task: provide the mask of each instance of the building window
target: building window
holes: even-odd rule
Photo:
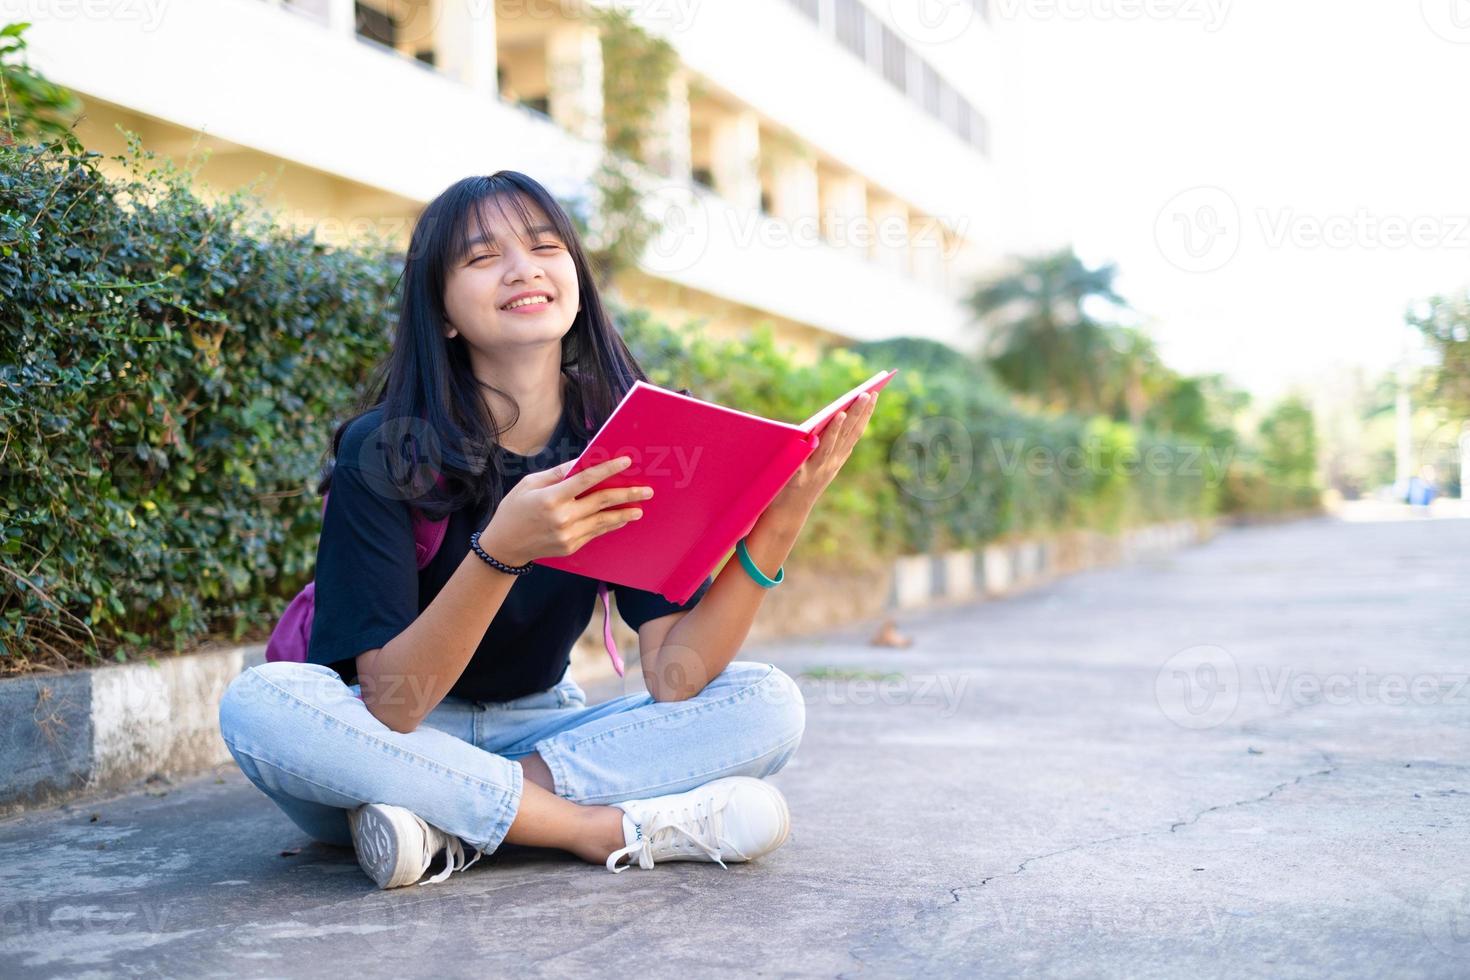
[[[862,60],[866,60],[866,19],[869,15],[866,9],[856,0],[835,0],[835,29],[838,42]]]
[[[329,20],[329,12],[326,0],[285,0],[284,6],[291,11],[302,15],[322,25],[326,25]]]
[[[936,118],[940,117],[942,106],[942,88],[944,84],[941,78],[932,66],[926,63],[923,68],[922,106],[928,113]]]
[[[988,155],[990,146],[988,121],[897,33],[872,14],[861,0],[787,0],[792,6],[817,26],[820,32],[835,39],[839,45],[857,57],[962,141]],[[988,22],[990,14],[988,0],[969,0],[974,9]]]
[[[395,19],[388,13],[358,0],[355,5],[355,22],[357,35],[391,48],[396,47],[397,33],[397,25]]]
[[[979,150],[987,156],[990,152],[990,145],[989,124],[985,116],[971,108],[971,143]]]
[[[882,47],[882,69],[885,79],[901,92],[905,91],[907,79],[908,50],[899,37],[885,25],[881,25]]]
[[[820,5],[820,0],[790,0],[791,5],[810,19],[814,24],[819,23],[820,19],[819,7]]]

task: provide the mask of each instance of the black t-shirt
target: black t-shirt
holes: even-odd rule
[[[318,549],[313,621],[307,661],[332,667],[349,684],[356,681],[356,655],[386,645],[425,610],[470,552],[469,537],[488,523],[491,510],[466,507],[451,514],[443,542],[431,563],[417,572],[411,508],[382,476],[381,454],[371,449],[382,433],[382,410],[379,406],[353,422],[343,435],[336,460]],[[451,694],[476,701],[505,701],[551,687],[561,679],[569,663],[571,649],[591,621],[597,598],[598,580],[539,565],[515,580]],[[535,456],[522,456],[497,446],[506,471],[506,493],[526,474],[548,469],[579,455],[585,446],[564,415],[547,445]],[[620,618],[635,630],[647,621],[695,606],[713,584],[709,576],[686,602],[678,606],[656,593],[608,583]]]

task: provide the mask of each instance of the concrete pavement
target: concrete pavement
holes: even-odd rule
[[[793,832],[785,848],[749,865],[672,864],[614,875],[558,853],[507,849],[440,885],[377,892],[348,851],[312,844],[230,766],[193,781],[0,822],[0,976],[481,976],[591,973],[894,976],[1441,976],[1470,976],[1470,520],[1344,523],[1328,519],[1227,531],[1207,545],[1128,567],[1078,574],[1009,600],[905,614],[899,624],[915,641],[903,650],[867,646],[871,626],[746,650],[797,675],[808,695],[808,731],[792,764],[774,777],[792,805]]]

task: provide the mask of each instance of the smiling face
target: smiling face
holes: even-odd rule
[[[569,331],[579,309],[579,282],[574,260],[546,214],[532,202],[491,200],[482,203],[477,218],[469,222],[463,254],[451,258],[446,273],[444,295],[446,337],[462,336],[471,347],[491,357],[517,347],[559,342]]]

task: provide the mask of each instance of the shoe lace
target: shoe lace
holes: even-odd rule
[[[736,848],[723,838],[720,814],[701,803],[655,813],[646,827],[640,824],[641,840],[611,853],[606,863],[608,870],[618,873],[632,866],[634,859],[642,869],[651,869],[654,865],[654,851],[664,847],[674,848],[679,846],[681,837],[702,851],[722,867],[729,869],[721,857],[725,852],[744,857]],[[622,857],[631,857],[628,864],[617,866]]]
[[[442,882],[455,872],[464,870],[479,860],[484,854],[483,850],[473,844],[469,845],[475,856],[467,861],[463,843],[458,837],[439,831],[428,831],[426,824],[426,832],[424,838],[424,867],[427,868],[438,852],[435,839],[436,833],[445,841],[444,848],[446,852],[445,867],[434,876],[418,883],[420,885]]]

